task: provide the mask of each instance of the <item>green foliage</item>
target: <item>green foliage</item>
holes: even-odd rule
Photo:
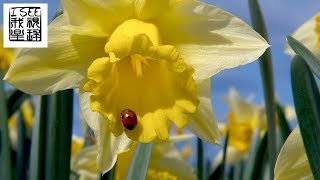
[[[153,146],[153,143],[146,143],[148,144],[139,143],[136,149],[130,165],[126,178],[127,180],[136,179],[145,179],[146,177],[148,166],[150,159],[151,154]]]
[[[319,79],[320,77],[320,60],[308,49],[301,43],[294,38],[290,36],[287,36],[287,40],[289,45],[293,50],[295,53],[303,57],[305,61],[309,66],[310,68],[315,74]]]
[[[301,133],[304,144],[306,151],[307,156],[315,179],[320,179],[320,155],[319,151],[320,147],[320,138],[319,134],[320,130],[320,100],[319,91],[316,83],[310,69],[305,61],[302,57],[298,55],[292,60],[291,69],[291,73],[292,87],[296,111]]]
[[[260,62],[259,60],[261,74],[263,83],[265,103],[266,105],[266,112],[268,125],[269,137],[268,136],[269,142],[268,148],[270,167],[270,179],[273,179],[273,171],[276,159],[276,136],[275,115],[276,109],[275,105],[274,90],[273,76],[272,67],[272,62],[271,53],[270,49],[267,49],[264,54],[260,58]],[[268,41],[268,37],[266,28],[261,10],[257,0],[249,0],[249,6],[252,23],[254,29],[263,37]]]
[[[9,116],[8,117],[7,104],[6,97],[4,89],[4,84],[2,80],[0,80],[0,170],[1,178],[3,178],[7,180],[9,180],[13,179],[12,168],[11,153],[11,149],[9,135],[7,120]],[[0,79],[4,78],[3,77],[2,71],[0,69]]]

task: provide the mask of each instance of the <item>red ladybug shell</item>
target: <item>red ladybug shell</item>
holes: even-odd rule
[[[121,114],[121,120],[124,127],[129,130],[133,130],[136,127],[137,123],[137,117],[134,111],[133,111],[129,109],[127,109],[123,110],[120,114]]]

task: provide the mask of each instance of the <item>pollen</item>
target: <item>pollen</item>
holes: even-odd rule
[[[150,65],[147,60],[143,56],[136,54],[131,56],[131,61],[133,70],[136,74],[139,77],[143,77],[143,69],[146,68],[150,68]]]

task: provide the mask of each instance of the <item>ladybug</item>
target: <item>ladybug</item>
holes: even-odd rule
[[[127,109],[123,110],[120,114],[121,120],[124,127],[129,130],[133,130],[136,126],[138,121],[137,118],[136,113],[133,111],[129,109]]]

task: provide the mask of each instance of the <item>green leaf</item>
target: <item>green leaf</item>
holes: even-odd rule
[[[148,167],[151,154],[153,145],[153,143],[143,144],[144,143],[139,143],[136,149],[130,165],[126,178],[126,180],[137,179],[146,179],[146,175]]]
[[[320,151],[319,153],[320,145],[320,138],[319,134],[320,130],[320,99],[318,87],[310,70],[304,59],[299,55],[294,57],[291,66],[291,73],[292,87],[295,107],[302,137],[311,169],[313,173],[315,179],[320,179]]]
[[[279,122],[279,128],[280,132],[279,136],[278,147],[279,152],[281,148],[284,143],[291,132],[289,125],[284,113],[283,109],[280,104],[277,104],[277,114]]]
[[[273,178],[274,169],[277,153],[276,140],[276,133],[275,116],[276,110],[274,94],[274,84],[273,79],[272,62],[271,53],[270,49],[267,49],[264,54],[260,58],[259,62],[262,79],[264,92],[265,105],[266,109],[266,114],[268,126],[269,143],[268,148],[270,167],[270,178]],[[263,37],[268,41],[267,31],[266,28],[261,10],[257,0],[249,0],[249,6],[252,23],[254,29]]]
[[[227,133],[224,146],[223,149],[223,157],[221,165],[221,174],[222,174],[221,178],[222,180],[225,179],[225,175],[226,163],[227,153],[227,149],[229,137],[229,132],[227,132]]]
[[[242,159],[241,159],[235,164],[234,169],[233,179],[236,180],[242,180],[244,175],[245,161]]]
[[[70,172],[70,165],[71,151],[72,133],[73,111],[73,89],[68,89],[70,90],[66,90],[58,92],[57,95],[58,100],[57,101],[58,117],[61,121],[59,129],[59,147],[58,151],[59,155],[58,160],[58,179],[68,179]]]
[[[203,143],[201,139],[199,138],[197,138],[197,174],[198,180],[204,180],[204,168],[203,151]]]
[[[49,180],[62,179],[68,179],[70,172],[71,141],[72,135],[72,125],[73,103],[73,90],[65,90],[56,93],[52,102],[50,111],[50,115],[46,128],[46,141],[45,170],[45,179]]]
[[[12,91],[14,92],[10,92],[10,96],[9,96],[7,101],[8,111],[8,117],[9,117],[20,108],[20,106],[24,101],[25,100],[31,96],[28,94],[22,93],[24,92],[17,90]]]
[[[260,132],[258,131],[257,130],[251,144],[249,152],[249,156],[248,161],[246,165],[244,175],[244,179],[254,179],[257,177],[261,177],[263,173],[263,171],[264,163],[262,163],[264,158],[267,151],[267,142],[268,135],[267,131],[262,139],[260,139]]]
[[[6,97],[4,89],[3,76],[1,69],[0,71],[0,170],[1,178],[8,180],[14,179],[13,178],[12,170],[11,153],[11,148],[10,143],[8,126],[7,119],[8,119],[7,104]]]
[[[302,56],[311,69],[315,74],[319,79],[320,77],[320,60],[307,48],[301,43],[294,38],[290,36],[287,36],[287,40],[289,45],[296,54]]]
[[[26,179],[28,157],[29,157],[28,150],[28,141],[26,135],[26,129],[23,115],[21,110],[17,119],[17,127],[18,136],[17,149],[16,168],[16,173],[17,179]]]
[[[49,108],[52,100],[52,96],[50,96],[46,95],[41,97],[40,115],[39,117],[35,117],[33,126],[32,135],[30,165],[30,178],[28,179],[36,180],[40,180],[44,179],[44,175],[45,163],[44,164],[45,158],[46,134],[46,125],[48,122],[49,117],[49,113],[52,112]]]

